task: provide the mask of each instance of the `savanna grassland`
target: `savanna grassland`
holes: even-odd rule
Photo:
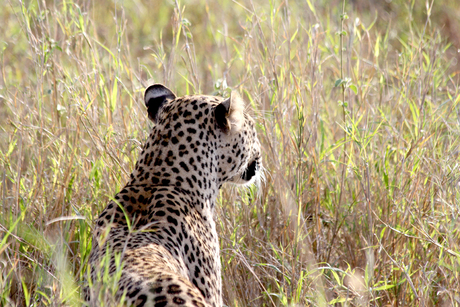
[[[187,1],[28,1],[0,0],[0,306],[79,306],[81,286],[86,275],[93,220],[127,180],[151,126],[142,99],[144,89],[153,82],[166,84],[178,95],[201,93],[227,96],[232,89],[241,93],[257,123],[258,134],[264,149],[265,182],[260,188],[240,189],[228,184],[220,194],[217,221],[222,253],[224,300],[226,306],[460,306],[460,93],[459,89],[460,7],[455,1],[300,0],[296,1],[254,0],[228,1],[193,0]]]

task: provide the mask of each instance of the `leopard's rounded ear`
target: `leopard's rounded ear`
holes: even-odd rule
[[[148,115],[151,120],[156,123],[158,119],[158,115],[160,111],[163,106],[167,101],[174,100],[177,96],[169,89],[161,84],[155,84],[148,87],[145,92],[144,97],[144,101],[147,108]]]
[[[237,92],[232,91],[229,98],[220,103],[216,108],[215,112],[215,116],[217,125],[224,133],[235,132],[239,131],[244,122],[244,102]]]

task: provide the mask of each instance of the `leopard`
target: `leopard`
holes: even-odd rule
[[[144,100],[148,117],[154,124],[126,184],[111,200],[95,221],[88,264],[87,285],[83,288],[85,306],[174,306],[219,307],[223,305],[221,267],[219,241],[216,225],[216,204],[220,188],[227,182],[246,187],[259,182],[263,176],[261,147],[256,131],[256,122],[248,113],[244,101],[236,91],[232,91],[228,98],[203,95],[187,95],[179,98],[168,88],[161,84],[154,84],[145,89]],[[100,276],[117,276],[115,288],[108,297]],[[112,303],[103,300],[110,298]]]

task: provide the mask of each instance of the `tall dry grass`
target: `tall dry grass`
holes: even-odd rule
[[[217,218],[222,250],[224,301],[227,306],[460,306],[459,129],[458,49],[460,41],[455,31],[459,9],[455,1],[300,1],[237,1],[220,3],[203,0],[186,1],[114,1],[3,1],[0,12],[0,148],[1,174],[0,306],[57,306],[78,305],[91,243],[92,221],[116,192],[125,184],[150,127],[141,99],[144,88],[152,82],[164,83],[180,95],[196,93],[225,95],[230,88],[242,92],[256,120],[265,155],[266,183],[258,192],[254,187],[243,191],[229,185],[222,190]]]

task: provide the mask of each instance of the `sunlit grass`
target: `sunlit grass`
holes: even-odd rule
[[[223,95],[229,88],[241,91],[257,123],[258,134],[264,149],[265,183],[260,190],[225,187],[220,195],[217,221],[221,242],[225,306],[292,306],[336,304],[346,306],[383,305],[460,306],[459,131],[458,42],[453,29],[458,29],[459,7],[452,1],[423,2],[419,1],[302,1],[277,2],[271,1],[213,2],[197,0],[188,2],[142,1],[110,2],[24,2],[2,1],[0,32],[0,191],[1,195],[0,232],[0,306],[79,306],[90,248],[92,221],[127,181],[150,127],[142,101],[143,89],[153,82],[163,83],[179,95],[198,93]],[[105,276],[108,294],[117,284]]]

